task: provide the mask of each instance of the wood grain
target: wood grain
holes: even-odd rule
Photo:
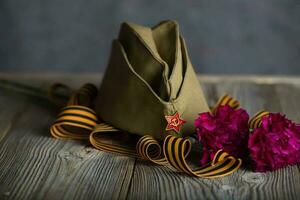
[[[133,158],[111,155],[107,153],[98,151],[90,146],[87,142],[77,141],[67,141],[57,140],[50,137],[49,128],[55,116],[54,112],[46,106],[33,101],[32,98],[20,98],[20,96],[9,94],[5,91],[1,93],[0,101],[2,106],[1,115],[1,119],[9,120],[12,124],[0,143],[0,199],[84,199],[88,198],[93,199],[115,199],[126,197],[135,162]],[[9,118],[5,118],[2,114],[6,113]],[[2,126],[6,125],[1,123]]]
[[[300,199],[300,172],[297,166],[289,167],[272,172],[264,173],[256,173],[246,168],[242,169],[230,176],[213,180],[197,178],[174,172],[168,168],[140,160],[111,154],[99,151],[93,148],[86,142],[69,140],[65,141],[51,138],[48,130],[51,123],[55,119],[56,108],[48,102],[42,102],[37,98],[27,95],[1,89],[0,98],[0,199],[149,199]],[[300,78],[294,77],[289,84],[288,78],[277,78],[268,77],[267,82],[263,77],[243,79],[239,77],[212,77],[200,78],[203,83],[203,88],[211,106],[216,101],[218,97],[226,93],[230,94],[240,100],[243,107],[253,114],[260,109],[265,108],[274,112],[284,112],[293,120],[300,121]],[[17,80],[22,83],[45,89],[55,80],[63,81],[73,87],[77,87],[87,80],[94,83],[98,84],[99,76],[95,75],[86,76],[79,78],[71,75],[45,78],[25,76],[16,78],[5,74],[4,78],[8,80]]]

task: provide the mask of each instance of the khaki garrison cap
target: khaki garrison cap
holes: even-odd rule
[[[96,101],[96,111],[99,117],[106,123],[120,130],[140,135],[150,135],[159,140],[163,140],[167,135],[186,136],[195,132],[194,127],[194,121],[199,113],[209,111],[206,101],[191,63],[189,59],[185,43],[179,32],[179,27],[176,21],[164,21],[159,24],[151,28],[131,23],[126,22],[122,24],[118,39],[113,41],[111,53],[107,68],[100,87]]]

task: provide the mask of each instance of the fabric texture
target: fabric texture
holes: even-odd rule
[[[179,28],[177,22],[173,21],[164,21],[152,28],[146,27],[131,23],[122,23],[118,39],[113,41],[111,53],[107,68],[101,84],[99,90],[96,102],[96,111],[100,119],[109,124],[121,130],[140,135],[150,135],[157,139],[162,140],[168,135],[185,136],[189,135],[195,132],[194,125],[194,121],[199,113],[209,111],[208,107],[201,88],[189,58],[184,40],[179,33]],[[179,133],[172,131],[166,131],[167,122],[164,117],[172,115],[177,112],[179,113],[181,118],[187,122],[183,125]]]

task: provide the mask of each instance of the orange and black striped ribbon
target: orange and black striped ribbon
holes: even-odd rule
[[[85,84],[78,90],[73,93],[70,98],[67,104],[60,112],[56,120],[50,129],[51,134],[56,138],[67,139],[88,139],[90,134],[95,128],[98,123],[98,119],[94,110],[90,108],[92,106],[92,102],[95,97],[95,94],[97,94],[97,89],[94,85],[90,84]]]
[[[198,177],[209,178],[213,178],[222,177],[232,173],[240,167],[242,163],[242,159],[235,159],[234,157],[230,156],[224,151],[220,150],[215,154],[213,162],[209,163],[201,168],[196,169],[192,169],[187,163],[186,158],[189,153],[191,148],[191,144],[190,140],[171,136],[167,136],[164,143],[164,154],[171,165],[179,171],[183,171],[184,172]]]
[[[221,106],[228,105],[234,109],[237,109],[240,105],[239,101],[227,94],[226,94],[221,97],[213,108],[212,111],[213,114],[215,114],[218,107]]]
[[[262,119],[264,116],[268,116],[269,114],[269,112],[264,110],[262,110],[258,112],[249,120],[249,127],[250,129],[254,129],[260,127],[262,124]]]
[[[242,159],[237,159],[231,156],[227,153],[221,150],[216,153],[212,162],[199,168],[192,168],[187,161],[188,156],[191,150],[192,144],[190,140],[186,138],[181,138],[169,135],[164,140],[162,144],[150,135],[146,135],[142,137],[133,134],[129,134],[98,120],[97,116],[93,109],[93,103],[97,93],[97,88],[91,84],[86,84],[72,94],[68,103],[61,111],[50,129],[51,134],[56,138],[67,139],[88,139],[93,146],[98,149],[104,151],[143,159],[148,160],[157,164],[170,166],[181,172],[184,172],[190,175],[206,178],[214,178],[226,176],[234,172],[239,169],[242,163]],[[218,102],[212,112],[215,112],[218,106],[223,105],[228,105],[234,108],[239,107],[239,102],[228,95],[224,95]],[[122,145],[122,137],[125,138]]]

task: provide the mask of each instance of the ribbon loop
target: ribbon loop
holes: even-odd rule
[[[234,109],[237,109],[240,105],[239,101],[227,94],[226,94],[221,97],[213,108],[212,111],[213,114],[215,114],[218,107],[221,106],[228,105]]]
[[[221,150],[217,152],[212,162],[200,168],[193,170],[187,163],[186,159],[191,149],[191,144],[190,140],[182,138],[178,138],[173,136],[167,136],[164,143],[164,153],[166,158],[172,167],[173,167],[179,171],[182,171],[188,174],[204,178],[216,178],[225,176],[234,172],[239,169],[242,163],[242,159],[235,159],[234,157],[230,156],[225,152]]]
[[[86,139],[89,137],[89,133],[94,129],[98,122],[96,114],[93,110],[84,106],[74,105],[72,106],[67,106],[61,110],[61,111],[53,125],[51,126],[50,131],[52,135],[56,138],[60,138],[81,139]]]
[[[250,129],[254,129],[260,127],[262,124],[262,119],[264,116],[268,116],[269,114],[269,112],[265,110],[262,110],[258,112],[249,120],[249,127]]]
[[[148,135],[147,135],[140,138],[136,146],[137,152],[140,157],[146,160],[149,160],[157,164],[163,165],[167,165],[168,164],[167,160],[163,156],[161,147],[158,141],[153,138],[152,136]]]

